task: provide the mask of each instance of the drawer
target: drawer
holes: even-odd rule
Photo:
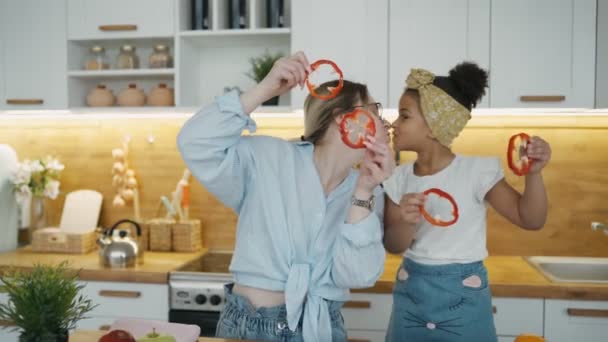
[[[497,333],[498,335],[515,336],[525,333],[542,336],[544,329],[544,299],[526,298],[493,298],[492,300],[495,311],[494,317]]]
[[[348,336],[347,341],[350,342],[385,342],[385,331],[360,330],[348,330],[347,332]]]
[[[370,294],[356,293],[351,295],[351,299],[347,302],[342,310],[345,322],[345,325],[348,330],[352,329],[359,330],[374,330],[385,331],[388,325],[392,308],[392,294]]]
[[[553,300],[547,299],[545,305],[545,334],[547,341],[554,342],[589,341],[606,341],[606,336],[608,336],[608,301],[586,301],[564,300]]]
[[[169,302],[169,292],[168,285],[129,283],[105,282],[92,282],[87,282],[83,292],[93,303],[99,305],[91,314],[91,316],[121,317],[125,317],[149,319],[168,320]]]
[[[72,40],[85,39],[124,38],[151,37],[164,37],[173,36],[175,29],[175,2],[170,0],[68,0],[68,38]]]

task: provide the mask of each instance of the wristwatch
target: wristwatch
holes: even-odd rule
[[[351,200],[351,204],[357,206],[361,207],[366,208],[371,211],[372,211],[374,206],[375,200],[375,196],[373,195],[367,200],[363,200],[359,199],[354,196],[352,196]]]

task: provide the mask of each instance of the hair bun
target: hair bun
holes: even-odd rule
[[[488,86],[488,75],[487,71],[479,67],[476,63],[468,62],[462,62],[450,70],[449,75],[450,80],[454,83],[457,89],[462,95],[464,100],[468,103],[470,108],[474,108],[485,94],[485,90]]]

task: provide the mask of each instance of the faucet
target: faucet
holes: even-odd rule
[[[608,225],[598,222],[591,222],[591,229],[594,231],[603,230],[603,231],[607,236],[608,234]]]

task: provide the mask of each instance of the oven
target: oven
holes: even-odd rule
[[[201,336],[208,337],[215,336],[217,324],[225,303],[224,285],[233,282],[233,278],[228,269],[232,256],[232,252],[210,252],[205,254],[200,258],[171,273],[169,277],[170,301],[169,322],[198,325],[201,329]]]

